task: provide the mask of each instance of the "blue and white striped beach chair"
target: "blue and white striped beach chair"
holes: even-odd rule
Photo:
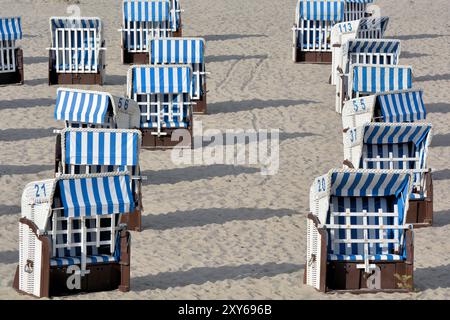
[[[130,180],[134,203],[134,211],[123,216],[123,221],[127,223],[129,229],[141,231],[141,215],[143,211],[141,187],[142,183],[139,162],[139,158],[141,142],[141,134],[139,130],[101,129],[80,129],[68,128],[61,131],[61,144],[56,148],[60,150],[56,159],[56,170],[57,174],[85,174],[115,172],[127,171],[131,173],[131,180]]]
[[[311,212],[308,216],[307,229],[307,254],[305,283],[321,291],[349,290],[358,292],[388,290],[412,290],[413,258],[413,249],[412,226],[406,223],[406,219],[413,178],[411,172],[399,170],[331,170],[327,175],[316,178],[311,188],[310,199]]]
[[[345,102],[342,113],[343,129],[354,127],[358,127],[370,122],[384,122],[388,123],[397,122],[414,122],[426,120],[426,111],[425,104],[423,100],[423,91],[420,89],[409,89],[411,90],[392,91],[384,92],[364,97],[352,99]]]
[[[150,148],[155,148],[192,147],[192,104],[191,100],[192,92],[192,71],[191,67],[184,65],[158,66],[149,65],[142,65],[129,68],[127,80],[128,84],[127,89],[127,94],[130,99],[134,99],[139,105],[141,113],[141,120],[140,127],[143,134],[143,147]]]
[[[352,41],[358,39],[379,39],[383,38],[388,25],[389,19],[388,17],[366,17],[359,20],[337,23],[332,29],[331,36],[332,58],[332,63],[331,84],[336,85],[338,74],[337,68],[343,69],[342,64],[342,56],[343,52],[342,47],[347,41]],[[348,47],[343,50],[348,50]]]
[[[103,37],[103,26],[100,18],[76,17],[52,17],[50,20],[51,40],[50,57],[50,67],[49,84],[103,84],[105,69],[106,65],[105,44]]]
[[[401,44],[400,40],[377,39],[357,39],[355,40],[350,40],[342,45],[340,55],[341,61],[336,62],[336,70],[337,74],[336,83],[336,112],[341,113],[343,105],[342,102],[342,88],[347,88],[350,81],[349,77],[354,64],[365,65],[395,66],[398,65],[401,49]]]
[[[206,81],[205,58],[205,41],[201,38],[165,38],[163,39],[154,39],[150,40],[150,64],[157,65],[187,64],[191,66],[192,70],[192,100],[196,102],[196,104],[193,109],[194,113],[207,113],[206,94]]]
[[[299,0],[297,4],[295,16],[295,21],[293,29],[293,58],[294,62],[324,63],[332,63],[331,46],[331,31],[333,26],[338,22],[357,20],[365,16],[367,4],[372,3],[374,0]]]
[[[148,57],[148,43],[149,39],[158,38],[171,37],[176,29],[176,21],[173,21],[174,17],[178,17],[172,7],[171,1],[167,0],[163,1],[129,0],[123,1],[123,22],[122,29],[118,30],[122,33],[122,62],[126,63],[145,64],[149,62]]]
[[[370,95],[391,91],[412,90],[413,74],[411,66],[389,65],[359,64],[353,64],[347,77],[348,81],[341,81],[341,85],[336,86],[336,111],[340,113],[344,104],[347,100],[364,97]]]
[[[54,114],[55,120],[60,120],[65,122],[65,127],[78,128],[100,128],[123,129],[136,129],[140,127],[140,113],[138,105],[134,100],[121,97],[114,96],[106,92],[102,92],[74,89],[62,88],[58,88],[55,110]]]
[[[22,39],[22,34],[21,17],[15,17],[7,18],[0,17],[0,85],[18,83],[23,84],[24,79],[23,64],[23,51],[17,46],[16,41]]]
[[[60,175],[54,179],[32,182],[26,186],[22,199],[22,212],[20,221],[19,252],[19,265],[13,286],[18,290],[39,297],[46,297],[84,292],[118,289],[124,291],[129,291],[130,267],[130,236],[125,226],[119,224],[122,214],[134,211],[134,202],[130,184],[130,175],[126,172],[89,175]]]
[[[359,127],[348,129],[344,136],[344,150],[345,164],[351,167],[365,169],[398,169],[411,171],[413,178],[413,189],[411,195],[411,209],[406,220],[410,223],[431,225],[432,221],[433,209],[433,195],[431,169],[427,165],[428,148],[431,143],[432,135],[432,125],[425,123],[369,123]]]

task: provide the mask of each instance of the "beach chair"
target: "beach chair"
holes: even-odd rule
[[[53,179],[32,182],[26,186],[22,196],[22,211],[19,226],[19,262],[12,287],[20,292],[39,297],[58,296],[86,292],[111,290],[130,291],[130,235],[125,225],[118,224],[122,214],[134,210],[133,196],[130,187],[130,175],[126,172],[118,173],[78,175],[61,175]]]
[[[348,86],[349,76],[353,65],[357,64],[364,65],[371,65],[394,66],[398,65],[400,56],[401,46],[400,40],[376,39],[357,39],[345,42],[339,51],[341,51],[340,55],[341,61],[336,63],[337,78],[336,79],[336,112],[341,113],[343,105],[341,99],[341,94],[340,89]]]
[[[173,31],[173,37],[182,37],[183,32],[182,31],[183,27],[182,23],[181,14],[184,10],[181,7],[180,0],[171,0],[171,27]]]
[[[157,149],[178,148],[191,148],[193,136],[192,108],[193,102],[191,102],[192,88],[192,70],[190,66],[184,65],[159,66],[149,65],[137,65],[130,68],[128,72],[127,83],[127,91],[128,98],[133,99],[138,103],[141,113],[141,120],[140,127],[142,134],[143,148]]]
[[[293,58],[294,62],[318,63],[324,63],[331,64],[332,60],[331,39],[331,29],[337,22],[357,20],[365,16],[367,4],[372,3],[374,0],[299,0],[297,4],[295,16],[295,22],[293,28]]]
[[[345,102],[342,112],[343,129],[347,128],[358,127],[370,122],[383,122],[387,123],[398,122],[414,122],[421,121],[426,119],[426,110],[423,98],[423,91],[420,89],[410,89],[412,90],[390,91],[376,94],[360,98],[352,99]]]
[[[338,68],[342,62],[342,46],[348,41],[359,39],[382,39],[387,28],[389,20],[389,17],[366,17],[359,20],[338,23],[333,26],[331,33],[332,65],[332,70],[330,84],[336,85],[336,80],[338,76]]]
[[[336,112],[341,113],[344,105],[346,101],[371,95],[391,91],[398,91],[412,89],[413,72],[411,66],[389,65],[363,64],[356,63],[351,65],[349,69],[349,73],[340,77],[339,83],[336,87]]]
[[[196,102],[193,108],[193,112],[205,114],[207,113],[207,100],[205,62],[204,56],[205,54],[205,41],[201,38],[165,38],[163,39],[154,39],[150,40],[150,64],[157,65],[187,64],[191,66],[193,79],[192,80],[193,89],[192,90],[192,100]]]
[[[148,43],[149,39],[173,36],[176,24],[176,22],[172,20],[180,14],[172,10],[171,0],[161,1],[129,0],[123,1],[123,25],[121,31],[122,55],[122,62],[125,64],[149,64]]]
[[[353,292],[357,293],[387,291],[413,291],[413,265],[414,261],[413,232],[412,227],[405,220],[412,183],[412,176],[410,172],[398,170],[340,170],[332,170],[326,175],[316,178],[311,188],[310,197],[311,212],[307,218],[307,254],[305,268],[304,282],[322,292]]]
[[[49,85],[60,84],[94,84],[103,85],[106,65],[106,52],[105,41],[103,38],[103,26],[100,18],[76,17],[50,17],[51,43],[51,48],[49,48]]]
[[[11,18],[0,18],[0,85],[13,84],[23,84],[24,80],[23,50],[17,46],[16,41],[22,39],[21,17],[13,17]]]
[[[369,123],[362,126],[345,130],[344,143],[344,165],[352,168],[371,169],[398,169],[411,171],[413,178],[413,188],[410,199],[406,221],[417,227],[433,225],[433,186],[431,169],[427,166],[428,150],[432,137],[432,125],[425,123]]]
[[[143,211],[142,196],[141,188],[142,184],[139,162],[139,158],[141,142],[141,134],[139,130],[76,128],[67,128],[62,130],[57,140],[56,146],[55,169],[56,174],[80,174],[103,173],[125,171],[131,172],[131,188],[134,204],[134,211],[122,215],[122,222],[127,224],[129,230],[142,231],[141,216]]]
[[[114,96],[106,92],[102,92],[74,89],[62,88],[58,88],[55,110],[54,114],[55,120],[60,120],[65,122],[65,127],[70,128],[99,128],[122,129],[134,129],[140,127],[140,111],[138,105],[134,100],[123,97]]]

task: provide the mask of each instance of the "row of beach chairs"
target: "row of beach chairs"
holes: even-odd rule
[[[332,170],[323,176],[316,178],[310,193],[310,213],[307,220],[307,261],[304,282],[323,292],[338,291],[376,292],[381,291],[413,291],[413,267],[414,263],[413,228],[431,226],[433,221],[433,188],[431,170],[427,164],[428,149],[432,136],[432,125],[426,122],[426,110],[421,89],[414,88],[412,67],[399,65],[401,46],[401,40],[383,38],[390,18],[373,15],[367,7],[374,1],[332,0],[300,0],[297,5],[294,31],[294,62],[328,63],[332,66],[330,83],[336,86],[336,99],[335,108],[342,118],[344,155],[343,168]],[[349,16],[350,9],[355,13],[355,5],[359,9],[355,15]]]
[[[178,147],[192,147],[193,112],[206,113],[205,41],[200,38],[182,38],[181,5],[178,0],[162,1],[128,0],[123,2],[122,62],[134,64],[128,70],[126,97],[114,96],[106,92],[58,88],[54,113],[55,120],[64,122],[63,130],[56,130],[55,175],[53,179],[32,182],[25,187],[22,198],[22,213],[20,221],[20,256],[13,286],[20,292],[40,297],[56,296],[84,292],[118,289],[125,292],[130,289],[130,230],[141,231],[143,207],[141,187],[143,179],[139,164],[140,148],[159,149]],[[50,84],[102,84],[105,68],[105,51],[102,21],[98,18],[71,18],[51,18],[52,46],[50,50]],[[20,28],[20,19],[16,18],[17,28]],[[172,142],[172,135],[181,138]]]

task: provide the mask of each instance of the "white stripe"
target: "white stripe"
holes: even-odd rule
[[[100,133],[98,132],[93,132],[93,151],[92,160],[94,164],[98,164],[99,162],[99,141]]]
[[[110,134],[109,132],[105,132],[104,135],[105,138],[104,143],[104,158],[105,162],[104,165],[110,165],[111,163],[111,159],[110,140]]]
[[[74,205],[73,204],[72,198],[70,194],[70,191],[69,180],[64,180],[62,181],[65,197],[66,197],[67,205],[69,208],[73,208]],[[67,214],[69,217],[73,217],[74,215],[74,211],[70,209],[69,209],[67,213]]]
[[[115,158],[115,163],[117,164],[121,164],[121,157],[122,149],[121,145],[122,141],[122,135],[119,133],[111,133],[115,135],[116,139],[116,148],[115,153],[116,151]]]
[[[87,149],[88,145],[88,141],[87,132],[81,132],[81,138],[82,144],[81,148],[82,152],[81,159],[81,164],[86,165],[87,163],[87,154],[88,150]]]

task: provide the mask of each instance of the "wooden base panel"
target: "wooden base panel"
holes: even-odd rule
[[[23,54],[23,50],[21,49],[17,49],[15,50],[16,62],[16,72],[0,73],[0,85],[20,84],[23,85],[24,81],[24,71]]]
[[[204,94],[202,95],[200,100],[195,100],[196,105],[193,106],[193,113],[196,114],[206,114],[208,113],[207,106],[207,96],[206,85],[204,85],[203,88],[203,92]]]
[[[135,209],[135,211],[131,213],[124,214],[122,215],[120,223],[124,223],[127,225],[127,229],[133,231],[141,232],[142,230],[142,217],[141,219],[142,213],[141,215],[142,210],[139,208],[140,209]]]
[[[329,261],[327,265],[326,288],[327,292],[346,291],[358,293],[388,291],[413,291],[413,265],[405,262],[389,262],[376,264],[380,271],[377,287],[368,287],[368,283],[375,282],[375,276],[366,274],[363,269],[358,269],[356,262],[351,262]]]
[[[422,200],[409,200],[409,207],[407,215],[407,223],[412,224],[416,228],[427,227],[432,226],[433,222],[433,202],[426,199]]]
[[[153,129],[141,129],[142,133],[142,148],[156,150],[172,149],[176,147],[179,148],[192,148],[193,145],[192,128],[182,129],[182,130],[187,131],[182,135],[186,137],[187,141],[180,137],[179,140],[172,141],[172,136],[175,130],[180,130],[178,129],[164,129],[163,132],[165,135],[158,136],[151,133],[157,131]]]
[[[331,64],[332,62],[332,53],[330,52],[322,52],[302,51],[301,49],[297,48],[294,52],[294,61],[297,63],[321,64]]]
[[[122,60],[123,64],[148,64],[149,62],[149,53],[144,52],[142,53],[136,53],[128,52],[126,49],[122,49]]]

